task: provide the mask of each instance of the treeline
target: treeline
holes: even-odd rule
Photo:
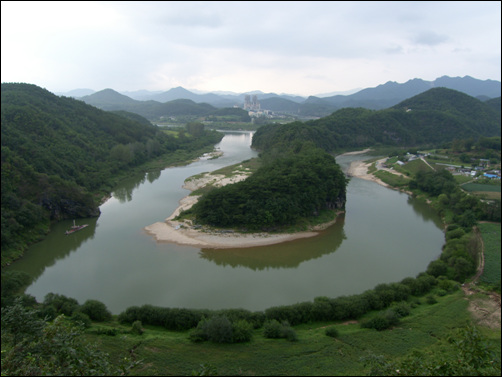
[[[489,203],[484,202],[472,195],[467,194],[460,189],[451,173],[443,169],[436,171],[418,171],[409,184],[409,188],[416,193],[425,193],[431,201],[431,205],[437,210],[447,225],[445,233],[446,243],[439,259],[431,262],[428,267],[427,272],[435,277],[444,276],[462,282],[475,272],[478,262],[478,258],[481,246],[477,236],[472,230],[478,221],[501,221],[501,214],[500,201]],[[498,287],[500,291],[500,281]]]
[[[358,294],[334,298],[318,297],[311,302],[304,302],[291,305],[278,306],[269,308],[264,311],[251,311],[243,309],[210,310],[194,309],[165,308],[148,305],[129,307],[118,316],[118,322],[125,324],[131,324],[138,320],[143,324],[158,326],[174,331],[183,331],[195,329],[202,323],[213,317],[223,317],[233,324],[244,321],[254,329],[259,329],[271,321],[275,321],[293,326],[303,324],[327,321],[331,322],[357,319],[374,310],[376,318],[380,315],[381,311],[391,309],[396,312],[393,323],[389,322],[388,327],[395,324],[395,319],[406,315],[405,308],[409,308],[417,298],[430,294],[434,290],[442,295],[453,292],[459,288],[459,283],[442,277],[437,278],[422,272],[415,278],[408,277],[397,283],[379,284],[374,289]],[[362,327],[371,327],[381,331],[385,328],[371,326],[369,322],[364,321]]]
[[[300,220],[317,216],[324,210],[341,210],[345,209],[347,179],[332,156],[309,143],[299,145],[299,150],[288,150],[280,154],[263,156],[263,164],[256,172],[244,181],[214,189],[201,197],[191,209],[182,214],[195,217],[196,223],[205,224],[218,227],[245,228],[251,230],[273,230],[288,225],[294,225]]]
[[[360,108],[347,108],[341,109],[326,117],[301,123],[267,125],[258,129],[253,138],[253,147],[262,150],[281,147],[297,140],[310,140],[318,146],[329,151],[351,148],[363,148],[373,146],[401,146],[438,145],[452,141],[453,137],[461,139],[500,136],[500,114],[492,106],[460,92],[444,88],[435,88],[400,103],[392,108],[381,110],[371,110]]]
[[[164,132],[139,115],[122,112],[112,113],[100,110],[72,98],[58,97],[35,85],[10,83],[1,85],[1,175],[2,181],[1,204],[2,228],[1,232],[2,266],[19,256],[26,245],[39,239],[47,232],[51,221],[100,215],[95,194],[103,194],[111,191],[115,177],[125,171],[168,153],[180,150],[193,151],[218,142],[223,137],[220,133],[201,130],[195,135],[183,132],[177,137]]]

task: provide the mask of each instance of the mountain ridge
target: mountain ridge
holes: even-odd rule
[[[428,81],[417,78],[411,79],[404,83],[398,83],[394,81],[390,81],[372,88],[366,88],[349,95],[337,94],[325,97],[311,96],[306,97],[254,91],[238,94],[218,94],[212,93],[196,94],[180,86],[163,92],[158,92],[148,95],[148,91],[138,91],[136,98],[127,97],[136,101],[146,102],[153,106],[153,102],[163,103],[180,99],[188,99],[197,104],[205,103],[217,108],[232,107],[242,107],[246,95],[256,95],[262,109],[283,113],[309,117],[320,117],[328,115],[341,108],[348,107],[362,107],[374,110],[378,110],[391,107],[406,99],[424,92],[431,88],[440,87],[457,90],[471,96],[489,99],[501,96],[501,82],[494,80],[481,80],[473,78],[471,76],[457,77],[442,76],[432,81]],[[114,103],[107,102],[99,98],[104,92],[101,91],[79,98],[89,104],[108,110]],[[135,106],[141,106],[137,102]]]

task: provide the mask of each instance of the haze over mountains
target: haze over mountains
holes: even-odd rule
[[[480,80],[468,76],[462,77],[453,77],[443,76],[431,82],[416,78],[401,84],[391,81],[376,87],[363,89],[351,94],[338,94],[321,97],[321,95],[305,97],[285,94],[265,93],[258,91],[237,94],[229,92],[203,93],[195,93],[179,86],[163,92],[155,92],[144,90],[119,93],[110,89],[94,92],[90,89],[78,89],[65,93],[58,94],[78,98],[87,103],[106,110],[122,110],[124,105],[139,107],[146,105],[137,102],[148,102],[152,107],[156,103],[164,103],[181,99],[192,101],[196,104],[208,104],[215,108],[234,107],[242,107],[245,95],[256,95],[262,109],[282,113],[308,117],[320,117],[328,115],[341,108],[350,107],[361,107],[374,110],[384,109],[393,106],[406,99],[436,87],[443,87],[456,90],[477,98],[484,100],[501,96],[501,82],[493,80]]]

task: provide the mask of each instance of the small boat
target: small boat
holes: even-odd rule
[[[78,225],[75,224],[75,220],[73,220],[73,226],[71,226],[71,228],[64,233],[67,235],[68,235],[80,230],[88,226],[88,224]]]

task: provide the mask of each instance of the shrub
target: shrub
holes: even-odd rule
[[[236,343],[243,342],[247,342],[251,340],[253,332],[253,327],[250,323],[245,320],[240,320],[233,324],[232,332],[233,330],[233,342]]]
[[[327,336],[335,338],[339,336],[339,332],[334,326],[326,328],[325,333]]]
[[[392,305],[392,309],[396,314],[399,318],[407,316],[411,313],[411,309],[410,305],[406,302],[403,301],[393,306]]]
[[[140,320],[133,322],[131,330],[132,335],[133,334],[141,335],[144,333],[144,329],[142,328],[142,324]]]
[[[281,325],[277,320],[273,319],[265,322],[263,327],[264,327],[263,333],[266,339],[267,338],[280,338],[281,336],[282,325]]]
[[[283,325],[281,334],[282,336],[281,337],[285,338],[289,341],[298,341],[298,338],[296,333],[294,329],[288,324],[287,325]]]
[[[379,313],[373,317],[362,322],[361,325],[362,328],[371,328],[380,331],[387,329],[399,323],[398,319],[399,317],[397,313],[390,309]]]
[[[58,314],[63,314],[69,317],[79,308],[79,304],[77,300],[73,298],[70,298],[60,294],[48,293],[44,298],[43,306],[46,307],[52,306]]]
[[[96,321],[101,322],[110,320],[112,318],[112,314],[108,310],[105,305],[101,302],[96,300],[88,300],[78,309],[82,312],[88,315],[90,319]]]
[[[196,328],[190,331],[189,336],[189,340],[195,343],[199,343],[208,340],[208,337],[206,333],[207,319],[203,318],[198,324]]]
[[[88,328],[90,327],[92,323],[91,320],[88,315],[84,313],[79,311],[75,311],[70,318],[73,322],[82,324],[84,328]]]
[[[224,316],[214,316],[208,320],[205,324],[204,329],[205,333],[210,341],[217,343],[232,343],[233,339],[233,330],[232,325],[228,318]]]

